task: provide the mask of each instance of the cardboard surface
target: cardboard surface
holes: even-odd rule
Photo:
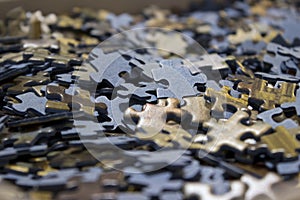
[[[3,17],[7,11],[16,7],[20,6],[29,11],[41,10],[45,13],[52,13],[50,12],[60,13],[70,11],[74,6],[87,7],[97,9],[106,9],[113,12],[118,13],[127,12],[131,13],[135,13],[139,12],[144,8],[152,4],[158,5],[164,8],[187,9],[191,2],[203,2],[200,0],[181,0],[179,1],[173,0],[116,0],[0,0],[0,17]]]

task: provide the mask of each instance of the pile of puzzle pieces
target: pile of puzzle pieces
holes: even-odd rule
[[[45,200],[55,199],[62,200],[117,200],[138,199],[144,200],[215,199],[299,199],[300,193],[298,179],[300,168],[300,16],[296,6],[280,1],[264,1],[234,2],[230,7],[217,11],[211,11],[195,8],[181,13],[153,6],[146,8],[138,14],[115,14],[105,10],[96,10],[75,7],[69,14],[54,14],[44,15],[40,11],[26,12],[20,7],[7,12],[6,17],[0,21],[0,199]]]

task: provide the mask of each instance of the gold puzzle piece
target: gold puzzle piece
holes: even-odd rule
[[[205,94],[207,96],[211,98],[215,99],[212,106],[211,110],[219,113],[223,113],[225,110],[224,111],[224,106],[229,105],[237,109],[238,110],[247,109],[248,103],[248,95],[244,94],[241,95],[241,98],[236,98],[230,95],[229,93],[231,89],[231,88],[227,86],[223,86],[221,90],[222,91],[217,91],[211,88],[207,88]]]
[[[238,111],[227,120],[221,119],[218,121],[212,118],[210,121],[204,123],[204,127],[209,128],[205,138],[203,134],[195,135],[194,142],[201,144],[202,148],[210,152],[215,153],[219,151],[222,147],[226,147],[234,150],[242,152],[247,148],[248,144],[242,141],[241,142],[241,137],[245,136],[250,134],[255,137],[259,137],[271,129],[271,126],[267,124],[260,121],[254,122],[250,125],[244,125],[241,121],[249,118],[249,114],[243,111]]]
[[[282,126],[278,126],[275,130],[276,132],[273,133],[268,135],[262,136],[261,139],[262,143],[267,145],[269,151],[273,154],[279,153],[283,153],[285,158],[290,158],[299,156],[296,150],[300,148],[300,144],[298,140],[296,139],[296,135],[291,133],[290,130]]]
[[[283,103],[296,101],[295,93],[294,93],[298,85],[294,83],[284,82],[279,83],[279,87],[277,88],[270,86],[266,80],[256,78],[254,79],[249,79],[245,82],[241,82],[238,84],[238,88],[244,90],[248,90],[249,92],[249,97],[254,99],[258,99],[264,101],[264,102],[261,106],[261,108],[268,110],[276,107],[276,105],[280,105]]]
[[[42,85],[46,84],[50,82],[50,77],[46,76],[48,75],[48,73],[42,72],[38,72],[36,75],[32,76],[20,76],[14,79],[14,81],[15,85],[7,89],[8,93],[13,94],[19,94],[24,93],[29,91],[33,91],[40,96],[41,96],[40,88],[38,87],[34,87],[32,86]]]
[[[80,106],[79,110],[82,111],[87,114],[93,116],[96,108],[105,110],[107,106],[103,103],[94,103],[91,101],[91,97],[89,91],[78,88],[76,88],[76,94],[74,95],[70,95],[65,93],[65,88],[60,86],[56,86],[48,85],[46,90],[47,98],[56,99],[70,106],[77,104]],[[52,106],[56,103],[52,102]]]
[[[198,127],[199,125],[204,123],[204,122],[209,120],[210,116],[210,109],[208,104],[204,98],[203,96],[198,96],[194,97],[184,97],[183,100],[185,101],[185,105],[181,107],[181,109],[191,114],[192,120],[191,118],[191,123],[192,127]]]
[[[126,118],[130,117],[133,121],[137,121],[137,129],[142,129],[145,131],[150,131],[155,133],[160,131],[165,125],[168,121],[172,120],[177,122],[179,124],[183,116],[183,111],[179,108],[180,102],[178,99],[172,98],[168,98],[166,99],[159,99],[157,105],[153,104],[146,104],[141,112],[136,111],[132,108],[128,108],[125,112],[125,118]]]
[[[155,130],[153,132],[150,128],[145,131],[142,130],[136,133],[135,136],[142,140],[149,141],[153,142],[154,143],[160,147],[178,148],[182,148],[187,149],[185,148],[199,149],[201,146],[197,144],[193,144],[192,141],[192,135],[181,127],[180,125],[176,124],[167,124],[161,129],[160,133]]]

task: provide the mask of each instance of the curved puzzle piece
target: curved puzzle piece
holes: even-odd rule
[[[262,135],[272,128],[269,125],[262,122],[258,121],[250,125],[244,125],[241,121],[245,119],[249,118],[249,114],[243,111],[238,111],[227,120],[220,119],[219,121],[212,119],[209,121],[204,123],[204,127],[208,128],[207,136],[208,140],[205,140],[206,136],[205,138],[202,134],[194,136],[194,142],[198,143],[199,142],[205,144],[198,144],[200,145],[209,152],[216,153],[223,147],[226,147],[236,151],[242,152],[247,148],[248,144],[240,140],[242,136],[244,136],[251,133],[254,137],[258,137]]]
[[[100,83],[104,80],[106,80],[115,87],[119,83],[121,78],[120,75],[121,72],[130,72],[131,68],[127,60],[124,59],[120,53],[116,52],[106,54],[102,51],[101,47],[96,47],[90,54],[88,61],[96,71],[91,73],[90,76],[95,82]]]
[[[161,172],[153,175],[139,174],[132,174],[129,178],[128,182],[129,184],[140,185],[144,186],[143,191],[144,194],[148,196],[148,195],[154,197],[161,193],[162,191],[166,190],[173,191],[177,191],[182,187],[183,181],[179,180],[171,180],[172,174],[169,172]]]
[[[230,186],[231,190],[228,192],[224,194],[220,195],[212,194],[211,190],[211,186],[207,185],[209,184],[199,183],[186,183],[184,187],[184,194],[187,196],[191,196],[196,195],[199,199],[204,200],[230,200],[235,199],[242,198],[245,190],[246,189],[244,184],[239,181],[232,181],[231,183],[230,181]]]
[[[287,109],[292,107],[295,108],[296,111],[298,116],[300,116],[300,87],[297,91],[296,97],[296,101],[294,102],[283,103],[281,106],[283,109]]]
[[[78,87],[72,86],[68,89],[72,89],[71,90],[71,93],[75,93],[75,95],[73,95],[67,94],[70,92],[69,90],[66,94],[65,88],[60,86],[48,85],[46,89],[46,97],[49,99],[54,99],[66,104],[70,106],[71,107],[76,107],[77,103],[80,107],[79,110],[89,115],[94,116],[96,110],[99,110],[103,112],[106,108],[106,104],[99,102],[93,102],[91,98],[90,92],[88,90],[84,90]]]
[[[158,88],[157,91],[157,97],[159,98],[174,97],[180,99],[187,96],[194,96],[198,93],[194,88],[196,84],[205,84],[207,80],[206,76],[204,74],[200,74],[192,75],[188,69],[183,66],[180,65],[180,61],[178,64],[178,60],[166,60],[161,62],[162,67],[158,69],[153,69],[152,72],[154,80],[159,82],[160,81],[164,80],[168,81],[168,89],[164,89]],[[173,92],[174,96],[168,96],[172,94]]]
[[[286,129],[286,128],[282,126],[278,126],[275,130],[277,132],[270,134],[261,137],[261,141],[262,143],[267,145],[268,150],[273,154],[283,154],[285,158],[293,158],[297,156],[298,155],[297,150],[299,150],[300,148],[300,144],[295,135],[290,132],[291,129]]]
[[[264,102],[261,106],[261,108],[266,110],[275,108],[276,106],[286,102],[292,102],[296,100],[294,93],[297,87],[297,84],[293,83],[286,82],[282,82],[278,83],[277,81],[276,87],[269,86],[269,85],[268,81],[262,79],[256,78],[254,79],[250,79],[244,82],[239,82],[237,87],[241,90],[245,90],[249,91],[249,97],[256,100],[261,100]]]
[[[286,119],[280,122],[275,121],[273,118],[274,115],[278,115],[284,112],[283,111],[281,108],[278,107],[270,110],[268,110],[257,115],[257,118],[262,120],[266,123],[270,124],[274,129],[279,126],[284,126],[286,128],[293,128],[298,127],[298,125],[294,120],[290,119]]]
[[[290,57],[282,55],[281,56],[278,52],[278,48],[282,46],[281,45],[274,43],[269,43],[267,46],[267,52],[272,53],[276,56],[272,56],[268,54],[266,54],[264,55],[263,60],[266,64],[268,64],[272,66],[271,71],[275,72],[277,74],[281,74],[283,73],[281,68],[281,64],[285,61],[289,60],[290,58]]]
[[[141,140],[150,141],[154,144],[153,148],[160,148],[169,147],[175,149],[184,149],[188,148],[193,149],[198,149],[202,147],[201,144],[192,143],[192,135],[188,132],[178,125],[164,125],[159,132],[155,132],[151,130],[153,129],[138,132],[134,135],[137,137]]]
[[[161,131],[168,121],[172,120],[177,122],[177,123],[181,122],[184,116],[184,111],[179,108],[179,99],[169,98],[167,99],[162,99],[158,100],[158,104],[157,105],[153,104],[146,104],[141,112],[136,111],[132,108],[128,108],[125,113],[126,118],[129,118],[137,122],[136,130],[143,130],[143,131],[156,133],[160,131]]]
[[[16,110],[18,112],[22,114],[25,114],[28,110],[32,110],[37,113],[41,115],[45,115],[46,113],[46,105],[48,100],[44,97],[40,97],[35,94],[36,93],[30,92],[26,92],[28,93],[25,93],[17,96],[15,97],[21,101],[21,103],[15,104],[12,105],[12,108]]]
[[[270,172],[269,172],[261,179],[251,176],[247,174],[246,174],[241,177],[241,181],[245,183],[248,187],[248,188],[245,194],[245,200],[253,200],[259,196],[262,195],[266,196],[273,200],[277,199],[275,197],[274,191],[271,189],[272,185],[280,181],[281,179],[279,176],[274,173]]]
[[[293,161],[285,162],[281,162],[277,163],[276,167],[277,173],[279,173],[281,175],[290,175],[297,174],[299,173],[300,165],[300,156],[298,156],[297,160]]]
[[[203,96],[198,96],[196,97],[184,97],[183,99],[185,103],[181,108],[183,110],[191,114],[192,118],[190,123],[192,127],[199,127],[199,125],[201,125],[206,121],[208,121],[211,116],[210,115],[210,109],[207,105],[206,101]]]
[[[221,90],[222,91],[215,91],[215,90],[211,88],[207,88],[205,94],[205,96],[211,99],[213,104],[212,108],[211,109],[211,114],[216,116],[216,117],[220,116],[223,117],[225,111],[226,112],[230,112],[230,111],[230,108],[233,108],[237,110],[247,109],[248,103],[248,95],[242,93],[240,98],[238,98],[234,97],[229,94],[231,90],[229,86],[223,86]],[[236,110],[232,110],[231,112],[233,112]]]

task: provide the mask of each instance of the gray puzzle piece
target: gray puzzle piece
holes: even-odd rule
[[[9,118],[9,116],[5,115],[3,116],[1,116],[0,119],[0,133],[2,131],[5,126],[5,124]]]
[[[300,21],[298,15],[294,17],[290,15],[291,16],[287,17],[283,22],[282,20],[281,27],[283,28],[284,32],[283,37],[291,43],[293,43],[295,39],[299,39],[300,38],[298,33],[300,32],[299,21]]]
[[[175,97],[181,99],[184,97],[189,96],[194,96],[198,94],[200,92],[198,92],[193,88],[197,84],[205,84],[207,80],[205,75],[200,73],[193,75],[192,75],[188,69],[180,65],[177,60],[166,60],[161,62],[162,68],[157,69],[153,69],[152,72],[154,80],[158,82],[164,80],[168,81],[168,88],[166,89],[158,88],[157,91],[157,97],[160,98]],[[173,92],[174,96],[167,96],[172,94]]]
[[[197,160],[192,160],[192,162],[188,165],[183,168],[183,178],[186,180],[194,179],[197,175],[199,175],[201,167],[202,167]]]
[[[130,72],[131,68],[128,63],[129,62],[125,60],[120,53],[116,52],[106,54],[102,51],[101,47],[96,47],[90,54],[88,61],[97,72],[93,72],[89,75],[95,82],[100,83],[104,80],[106,80],[115,87],[119,82],[121,78],[119,75],[122,72]]]
[[[183,194],[180,192],[164,192],[158,196],[161,197],[158,199],[163,200],[182,200],[183,198]]]
[[[289,129],[290,128],[294,128],[298,127],[298,124],[294,121],[291,119],[286,119],[281,122],[276,122],[273,118],[274,115],[278,115],[282,113],[283,111],[280,107],[273,109],[265,111],[257,115],[257,118],[262,120],[266,123],[270,124],[274,129],[279,126],[284,126],[284,127]]]
[[[12,147],[10,147],[0,150],[0,163],[2,160],[13,159],[17,157],[17,151],[16,149]]]
[[[71,74],[58,74],[60,75],[56,75],[56,77],[57,81],[61,83],[62,84],[66,84],[68,85],[75,82],[75,78],[77,78]]]
[[[81,176],[82,182],[96,182],[99,178],[103,171],[101,168],[96,167],[92,167],[87,170],[79,173],[79,176]]]
[[[133,144],[137,143],[137,139],[135,138],[128,137],[124,136],[113,136],[109,137],[100,137],[92,139],[87,139],[75,140],[69,141],[69,144],[72,145],[83,145],[81,144],[90,145],[95,145],[99,146],[112,145],[120,147],[121,146]]]
[[[295,47],[289,48],[281,46],[278,49],[278,53],[289,56],[293,56],[295,58],[300,59],[300,47]]]
[[[10,147],[0,150],[0,165],[5,164],[10,160],[15,159],[19,156],[29,154],[33,156],[38,156],[43,155],[47,152],[48,148],[47,145],[35,145],[37,146],[27,147],[17,147],[19,148]]]
[[[266,44],[266,43],[262,41],[258,42],[255,43],[255,42],[248,40],[244,42],[240,45],[240,48],[238,48],[238,53],[243,54],[259,54],[264,48],[265,50]]]
[[[135,60],[139,61],[143,63],[145,63],[141,65],[136,62],[134,62],[131,60],[132,63],[136,65],[136,66],[142,70],[143,75],[152,79],[152,70],[160,68],[160,66],[158,62],[159,60],[160,62],[161,58],[153,59],[153,58],[151,55],[150,57],[146,55],[139,55],[139,54],[135,56]]]
[[[110,14],[107,16],[107,20],[109,20],[111,24],[112,27],[118,30],[129,26],[133,20],[132,16],[126,13],[122,14],[118,16],[114,15],[115,14]]]
[[[181,166],[179,167],[185,166],[190,162],[192,158],[189,155],[190,152],[189,151],[181,150],[174,150],[155,151],[150,153],[146,155],[140,155],[139,158],[140,161],[146,164],[157,163],[161,163],[166,164],[172,166]]]
[[[89,120],[81,120],[78,119],[74,120],[74,126],[72,129],[62,130],[61,133],[62,137],[67,138],[71,138],[77,135],[81,136],[82,137],[88,137],[100,135],[103,135],[104,128],[102,127],[100,123],[97,123],[93,121]]]
[[[286,74],[277,75],[265,73],[263,72],[256,72],[255,75],[256,77],[261,78],[267,80],[272,80],[277,82],[278,81],[285,81],[289,82],[296,83],[300,82],[300,78],[296,77]]]
[[[45,115],[46,113],[46,107],[47,99],[44,97],[42,97],[36,96],[36,94],[32,92],[28,92],[17,96],[15,97],[21,101],[21,103],[17,104],[13,104],[12,107],[14,109],[18,112],[25,115],[28,110],[32,110],[41,115]]]
[[[240,97],[242,93],[238,91],[233,89],[234,83],[230,81],[226,80],[221,80],[219,81],[220,85],[225,86],[227,86],[231,88],[230,93],[230,95],[236,98],[240,98]]]
[[[78,173],[78,169],[64,169],[59,171],[53,172],[51,172],[45,176],[40,178],[34,178],[30,175],[23,177],[19,177],[17,178],[15,183],[20,186],[25,187],[29,187],[43,189],[49,189],[56,188],[58,189],[64,186],[67,182],[67,181]],[[6,178],[5,175],[4,178]]]
[[[117,91],[117,94],[121,96],[122,97],[127,98],[129,99],[132,95],[136,95],[138,97],[142,98],[147,99],[147,102],[152,102],[157,100],[156,96],[149,93],[146,92],[148,92],[155,91],[159,86],[158,84],[152,83],[147,84],[138,86],[132,83],[124,83],[120,85],[126,89]]]
[[[183,181],[179,180],[170,180],[172,176],[173,175],[169,172],[162,172],[151,175],[141,174],[133,174],[129,177],[128,182],[131,184],[140,185],[144,186],[143,191],[144,194],[148,196],[157,196],[162,192],[165,190],[173,191],[177,191],[182,187],[183,183]]]
[[[273,43],[269,43],[267,46],[267,52],[274,54],[276,55],[274,56],[267,54],[265,55],[263,59],[264,63],[266,63],[272,66],[271,71],[277,74],[281,74],[283,73],[281,67],[283,62],[287,61],[291,58],[289,56],[285,56],[278,53],[279,49],[283,47],[282,46],[278,44]]]
[[[2,176],[4,179],[11,180],[15,181],[16,185],[23,187],[30,188],[32,188],[44,190],[59,190],[64,187],[67,183],[68,180],[74,177],[80,177],[82,182],[96,182],[102,173],[102,169],[97,167],[92,167],[87,170],[83,171],[77,171],[79,170],[74,168],[70,169],[64,169],[57,171],[50,172],[46,175],[42,177],[36,177],[30,174],[23,176],[25,175],[11,174],[7,174]]]
[[[150,200],[150,197],[148,197],[142,194],[143,193],[131,192],[120,192],[122,193],[118,193],[118,195],[117,200]]]
[[[290,102],[282,104],[281,106],[283,109],[287,109],[291,107],[295,108],[296,111],[298,116],[300,116],[300,87],[297,91],[296,97],[296,101],[294,102]]]
[[[124,156],[129,157],[136,158],[137,162],[133,165],[131,165],[126,167],[126,172],[131,173],[140,173],[151,172],[160,169],[165,168],[163,169],[169,168],[173,170],[178,170],[180,171],[185,168],[191,165],[193,159],[189,151],[181,150],[172,150],[168,149],[170,150],[162,150],[150,152],[149,151],[133,150],[124,152]]]
[[[300,169],[300,156],[297,157],[299,158],[295,161],[285,162],[278,163],[276,166],[276,169],[279,174],[284,175],[296,174],[299,173]]]
[[[201,175],[200,176],[199,182],[209,184],[212,188],[213,193],[219,195],[223,194],[229,191],[230,187],[229,181],[225,181],[224,176],[225,171],[222,169],[217,167],[203,166],[199,164],[199,161],[193,160],[190,164],[183,168],[183,178],[186,180],[193,180],[198,177],[197,176]]]
[[[298,67],[299,62],[298,62],[293,59],[289,59],[289,60],[283,62],[281,66],[282,70],[287,73],[293,73],[296,77],[300,77],[300,69]]]
[[[148,92],[155,90],[155,89],[160,86],[155,83],[141,84],[145,87],[141,87],[136,85],[132,83],[125,83],[125,81],[119,86],[121,87],[114,89],[116,90],[115,97],[113,93],[113,98],[114,99],[110,100],[105,96],[103,96],[97,97],[95,101],[98,102],[104,103],[107,107],[108,116],[111,120],[110,121],[106,121],[101,123],[102,126],[112,130],[116,129],[118,127],[124,128],[124,130],[132,131],[135,130],[135,122],[134,124],[132,120],[125,120],[124,117],[124,113],[129,106],[129,99],[130,101],[132,95],[134,94],[138,97],[145,98],[146,102],[151,102],[156,100],[156,97]]]
[[[129,107],[129,102],[128,98],[121,98],[118,96],[111,100],[104,96],[103,96],[96,98],[96,102],[100,102],[105,103],[106,107],[107,105],[108,118],[109,116],[111,120],[110,121],[106,121],[101,123],[102,126],[110,130],[114,130],[118,127],[127,127],[125,123],[124,125],[124,114],[125,110]],[[135,130],[133,126],[131,130]]]
[[[201,168],[201,183],[205,183],[210,185],[214,194],[220,195],[224,194],[230,190],[230,182],[224,180],[224,175],[225,171],[223,169],[205,166]]]

